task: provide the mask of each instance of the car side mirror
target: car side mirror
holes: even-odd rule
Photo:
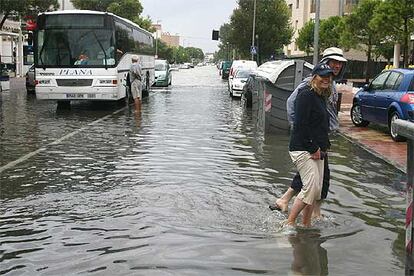
[[[364,91],[369,91],[369,84],[364,84],[362,88]]]

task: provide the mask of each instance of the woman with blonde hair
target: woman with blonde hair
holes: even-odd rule
[[[324,163],[323,159],[330,145],[328,134],[329,130],[329,115],[326,108],[326,100],[330,96],[333,71],[328,65],[321,63],[315,66],[312,72],[312,77],[308,84],[299,91],[295,103],[295,117],[289,145],[289,152],[292,160],[298,170],[303,183],[303,188],[297,196],[295,200],[287,221],[287,225],[295,225],[299,212],[303,213],[303,225],[309,227],[311,223],[311,219],[314,203],[321,198],[321,193],[324,170]]]

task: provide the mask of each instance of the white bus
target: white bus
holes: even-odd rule
[[[36,82],[35,91],[38,100],[57,100],[59,104],[66,104],[73,100],[115,101],[127,97],[126,80],[130,68],[132,55],[138,55],[143,71],[143,96],[147,93],[155,81],[154,62],[154,41],[151,33],[141,28],[133,22],[110,13],[93,11],[74,10],[40,13],[37,18],[37,28],[34,41],[35,55],[35,76]]]

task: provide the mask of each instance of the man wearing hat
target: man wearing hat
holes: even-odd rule
[[[337,108],[338,94],[335,85],[335,81],[342,79],[345,71],[347,60],[344,58],[342,50],[336,47],[329,47],[324,52],[320,62],[329,66],[333,70],[332,85],[331,83],[332,93],[328,98],[326,107],[329,114],[329,130],[332,132],[336,131],[339,127]],[[276,204],[268,206],[272,210],[287,211],[289,202],[293,196],[300,192],[303,184],[298,172],[293,179],[291,185],[282,197],[276,200]],[[299,90],[308,84],[312,77],[307,77],[302,81],[287,100],[287,111],[289,124],[293,127],[294,120],[295,116],[294,105]],[[324,159],[324,173],[321,199],[326,199],[329,188],[330,172],[328,164],[328,159],[327,155]],[[320,217],[320,201],[315,204],[314,212],[314,217]]]
[[[138,56],[134,55],[131,57],[132,63],[129,73],[131,85],[131,90],[132,96],[134,100],[135,110],[139,114],[141,110],[142,90],[142,71]]]
[[[299,213],[303,211],[303,225],[307,227],[311,225],[312,212],[316,202],[320,201],[324,175],[324,160],[326,153],[330,146],[329,137],[329,114],[327,110],[327,103],[326,99],[331,96],[332,91],[331,86],[332,82],[333,70],[326,63],[319,63],[312,69],[312,76],[309,82],[303,87],[299,88],[294,106],[295,116],[289,144],[289,154],[300,175],[302,182],[302,188],[298,194],[294,202],[287,221],[287,225],[295,225]]]

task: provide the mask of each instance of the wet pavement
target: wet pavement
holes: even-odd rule
[[[259,135],[255,130],[249,110],[244,110],[239,100],[229,97],[226,83],[221,80],[215,67],[208,66],[174,72],[172,88],[154,89],[143,103],[143,115],[137,116],[125,103],[107,104],[75,103],[70,111],[57,111],[55,102],[39,102],[32,96],[27,96],[21,83],[14,86],[11,92],[1,93],[0,120],[0,275],[70,275],[84,273],[96,275],[287,275],[395,275],[404,273],[405,207],[405,174],[339,135],[333,136],[330,157],[332,180],[328,198],[321,208],[325,219],[314,222],[312,229],[279,229],[287,214],[270,211],[267,206],[286,190],[295,172],[287,151],[289,137],[285,135]]]

